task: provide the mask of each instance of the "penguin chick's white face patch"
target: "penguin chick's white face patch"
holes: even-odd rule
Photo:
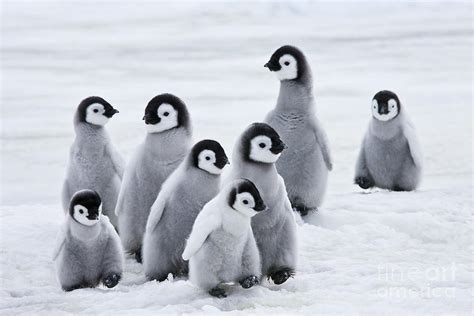
[[[215,166],[216,160],[216,156],[214,152],[211,150],[207,149],[198,154],[198,167],[201,169],[213,174],[220,175],[223,171],[223,169],[221,169]]]
[[[96,219],[89,219],[88,216],[89,216],[88,209],[85,207],[79,204],[78,204],[74,206],[74,211],[73,216],[76,221],[84,225],[88,226],[92,226],[98,223],[100,219],[100,211]]]
[[[243,193],[238,193],[236,196],[235,201],[232,207],[236,210],[245,215],[249,217],[251,217],[259,213],[252,208],[255,207],[255,202],[253,196],[248,192],[241,192]]]
[[[178,113],[172,105],[164,103],[159,106],[157,111],[157,115],[160,120],[157,124],[147,124],[146,126],[149,133],[157,133],[165,131],[174,128],[178,126]]]
[[[251,140],[250,149],[250,153],[249,158],[254,161],[266,163],[275,163],[278,159],[281,153],[277,154],[272,153],[270,149],[272,148],[272,142],[270,138],[266,136],[261,135],[255,137]]]
[[[380,121],[388,121],[392,119],[398,115],[398,108],[396,100],[392,99],[389,99],[386,105],[382,104],[379,105],[378,101],[375,99],[373,99],[372,104],[372,111],[373,117]],[[379,107],[383,107],[381,108],[379,110]]]
[[[89,123],[95,125],[104,126],[109,120],[109,118],[104,115],[105,110],[103,105],[98,103],[93,103],[87,107],[85,120]]]
[[[280,81],[285,80],[292,80],[297,78],[298,74],[298,67],[296,59],[291,55],[287,54],[281,56],[279,60],[280,66],[281,64],[281,68],[280,70],[275,72],[277,77]]]

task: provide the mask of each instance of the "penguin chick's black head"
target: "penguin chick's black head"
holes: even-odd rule
[[[253,123],[246,129],[241,138],[241,144],[243,159],[247,161],[267,163],[273,163],[273,156],[275,156],[275,162],[280,153],[287,147],[281,139],[279,135],[272,127],[265,123]]]
[[[399,114],[401,109],[400,102],[398,96],[394,92],[387,90],[382,90],[375,94],[372,100],[372,113],[374,117],[378,120],[382,121],[386,121],[390,120],[394,118]]]
[[[99,215],[99,208],[101,204],[101,199],[99,195],[96,191],[90,190],[82,190],[75,193],[70,201],[69,210],[71,217],[78,221],[79,216],[83,215],[86,219],[91,221],[97,219]],[[80,214],[75,214],[75,211],[79,213]],[[79,208],[76,206],[80,206]],[[81,222],[82,224],[85,222]]]
[[[102,98],[97,96],[92,96],[83,100],[79,105],[77,109],[76,115],[78,122],[86,122],[87,114],[87,110],[92,104],[97,104],[96,108],[93,108],[91,114],[93,113],[97,115],[103,115],[106,119],[111,118],[115,114],[120,112],[113,108],[111,104],[110,104]]]
[[[253,199],[254,205],[252,208],[257,212],[263,211],[267,208],[261,196],[259,191],[253,182],[247,179],[240,179],[237,184],[230,192],[228,198],[228,205],[233,208],[235,204],[238,195],[244,193],[249,193]],[[245,199],[243,199],[242,204],[246,205],[252,202]]]
[[[230,163],[227,157],[223,148],[217,141],[213,140],[205,139],[195,144],[191,150],[191,157],[193,166],[197,168],[203,169],[207,171],[212,173],[211,169],[213,166],[219,169],[223,169],[225,165]]]
[[[143,119],[147,125],[151,124],[154,125],[160,123],[162,119],[166,118],[170,115],[169,111],[165,111],[159,114],[159,109],[163,104],[167,104],[171,105],[173,109],[177,112],[177,124],[176,128],[181,127],[187,128],[189,125],[189,114],[187,108],[185,104],[181,99],[174,95],[167,93],[156,96],[150,100],[146,108],[145,109],[145,113]]]
[[[293,46],[285,45],[276,50],[272,55],[270,59],[264,66],[273,72],[281,73],[280,80],[297,80],[303,77],[307,69],[307,62],[305,57],[301,50]]]

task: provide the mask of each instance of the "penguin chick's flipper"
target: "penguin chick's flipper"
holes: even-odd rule
[[[116,273],[114,273],[107,276],[103,279],[103,283],[106,287],[111,288],[115,287],[119,282],[121,278],[121,275]]]
[[[293,277],[295,273],[293,269],[289,268],[283,268],[269,274],[267,278],[271,278],[276,285],[278,285],[282,284],[287,281],[288,278]]]
[[[213,288],[207,292],[212,296],[219,298],[223,298],[227,297],[227,295],[224,289],[221,288],[217,286]]]
[[[368,189],[374,186],[374,183],[369,179],[365,177],[356,177],[355,182],[355,184],[359,185],[362,189]]]
[[[246,289],[250,288],[259,283],[259,281],[258,277],[254,275],[251,275],[239,281],[240,285],[244,288]]]

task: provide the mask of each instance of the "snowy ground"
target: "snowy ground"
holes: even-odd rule
[[[472,59],[472,7],[471,3],[305,2],[262,2],[252,3],[182,2],[174,5],[163,2],[70,2],[66,3],[3,1],[1,19],[1,77],[1,149],[0,264],[1,276],[0,313],[137,313],[207,313],[221,311],[240,313],[395,313],[400,314],[443,313],[468,314],[472,313]],[[64,294],[56,283],[51,254],[57,231],[62,220],[59,195],[69,145],[73,140],[72,116],[77,104],[88,95],[101,95],[121,111],[107,126],[120,151],[128,158],[145,133],[141,118],[145,105],[154,95],[164,92],[176,93],[188,104],[194,123],[196,140],[207,136],[221,141],[229,154],[235,138],[247,124],[262,119],[274,104],[278,91],[278,81],[263,66],[275,48],[288,43],[300,46],[310,59],[315,75],[318,114],[328,133],[335,162],[324,207],[306,224],[299,226],[300,258],[297,276],[280,287],[266,283],[252,290],[233,288],[229,299],[213,299],[182,279],[162,283],[144,282],[141,266],[128,259],[124,281],[114,289],[87,289]],[[417,127],[426,162],[423,184],[417,192],[396,193],[379,190],[363,193],[351,183],[359,144],[370,117],[370,98],[381,88],[397,92]]]

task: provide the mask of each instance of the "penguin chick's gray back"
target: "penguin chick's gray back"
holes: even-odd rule
[[[250,206],[259,211],[264,210],[265,206],[262,202],[258,192],[253,194],[256,202],[245,209],[238,196],[239,187],[246,186],[248,181],[240,179],[226,185],[217,196],[207,203],[197,217],[183,253],[183,258],[189,261],[191,282],[196,285],[208,291],[213,295],[225,298],[225,291],[218,286],[224,282],[240,282],[245,289],[257,283],[261,273],[260,266],[260,258],[251,227],[250,217],[255,213]],[[244,195],[245,199],[251,195]],[[234,207],[239,204],[238,208]]]
[[[254,123],[248,127],[238,140],[234,148],[229,180],[244,178],[248,179],[255,184],[269,210],[252,218],[252,227],[262,260],[262,273],[270,277],[274,276],[282,271],[286,271],[287,276],[285,280],[294,273],[296,267],[297,253],[296,224],[293,212],[287,194],[284,182],[280,175],[278,174],[274,163],[263,163],[249,159],[250,153],[248,148],[253,141],[262,134],[273,135],[268,129],[274,130],[265,123]],[[271,135],[273,145],[278,144],[280,140]],[[259,149],[255,145],[254,150]]]
[[[100,197],[96,192],[89,190],[83,190],[74,194],[65,222],[58,236],[57,244],[54,253],[54,258],[56,265],[57,276],[62,288],[66,291],[87,287],[95,287],[102,281],[108,288],[116,285],[121,277],[123,269],[123,252],[119,238],[114,228],[111,224],[107,216],[100,215],[99,207],[101,203]]]
[[[306,215],[308,211],[315,210],[321,205],[326,190],[328,171],[332,170],[332,161],[326,134],[315,114],[311,68],[304,55],[298,48],[291,46],[283,46],[274,53],[267,64],[270,70],[276,73],[280,81],[280,89],[276,107],[267,116],[265,121],[276,130],[288,147],[282,154],[276,164],[279,174],[283,177],[291,204],[302,215]],[[281,77],[280,73],[292,67],[298,67],[293,77]]]
[[[116,212],[119,217],[119,225],[120,237],[126,252],[135,253],[138,261],[141,261],[141,247],[147,221],[151,207],[157,197],[163,183],[167,178],[179,165],[189,150],[191,145],[192,129],[189,114],[183,101],[175,96],[168,94],[163,94],[157,96],[150,101],[145,110],[144,121],[148,132],[144,142],[139,147],[127,166],[117,205]]]
[[[189,235],[196,217],[205,204],[218,193],[220,182],[220,174],[228,161],[224,151],[218,142],[211,140],[204,140],[197,143],[177,169],[168,177],[151,209],[144,238],[143,253],[143,259],[145,274],[148,279],[165,280],[170,272],[176,276],[188,274],[188,264],[181,257],[186,239]]]
[[[62,200],[63,208],[66,212],[70,199],[75,192],[84,189],[91,189],[97,191],[102,198],[103,204],[103,213],[107,215],[114,226],[117,226],[117,219],[114,213],[119,192],[124,168],[124,161],[112,143],[104,127],[107,122],[117,111],[107,102],[103,99],[98,97],[89,97],[82,101],[78,107],[74,117],[75,139],[70,149],[68,166],[62,192]],[[96,124],[87,121],[88,117],[91,122],[95,122]]]
[[[386,189],[398,191],[408,191],[416,189],[420,181],[422,166],[422,156],[420,146],[413,125],[409,120],[396,95],[390,91],[381,91],[374,97],[373,108],[373,117],[364,138],[357,162],[356,167],[355,183],[365,189],[375,186]],[[391,104],[391,109],[388,109],[387,104],[389,100]],[[395,116],[390,113],[395,110]],[[384,116],[390,117],[386,120]]]

